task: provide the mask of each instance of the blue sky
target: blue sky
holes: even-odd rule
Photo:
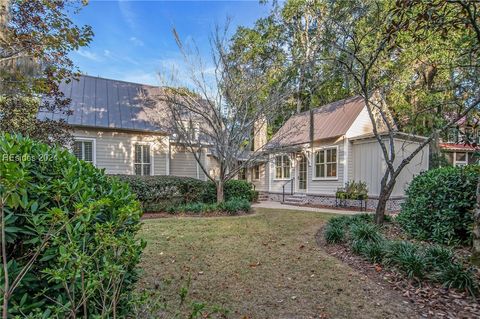
[[[77,14],[72,17],[74,22],[80,25],[87,24],[92,26],[95,35],[90,45],[72,53],[71,57],[82,72],[90,75],[154,85],[159,85],[158,73],[168,74],[174,68],[180,77],[185,73],[185,65],[171,32],[174,26],[185,43],[194,40],[198,46],[203,57],[208,62],[210,58],[209,49],[209,37],[216,24],[223,25],[228,16],[231,20],[230,32],[234,32],[237,26],[252,26],[257,19],[267,15],[270,7],[266,5],[262,5],[255,1],[100,1],[90,0],[90,3]]]

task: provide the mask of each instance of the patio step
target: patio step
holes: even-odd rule
[[[295,194],[291,195],[285,196],[285,200],[283,203],[283,204],[292,205],[300,205],[305,203],[306,201],[306,195],[302,194]]]
[[[267,201],[269,200],[269,196],[266,194],[259,194],[258,199],[258,201]]]

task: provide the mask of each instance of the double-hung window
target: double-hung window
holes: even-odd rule
[[[73,153],[78,159],[94,164],[94,141],[92,140],[75,140],[73,146]]]
[[[328,148],[324,149],[315,152],[315,170],[314,174],[315,178],[337,178],[337,148]]]
[[[260,165],[256,165],[255,167],[254,165],[253,172],[253,176],[254,180],[259,180],[260,178]]]
[[[275,157],[275,178],[278,179],[286,179],[290,178],[290,158],[286,155],[280,155]]]
[[[151,160],[150,145],[146,144],[136,144],[135,147],[135,160],[134,165],[135,171],[135,175],[151,175]]]

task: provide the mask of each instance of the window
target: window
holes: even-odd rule
[[[135,175],[151,175],[151,162],[150,145],[139,144],[135,144],[135,160],[134,164],[135,170]]]
[[[253,177],[255,180],[259,180],[260,178],[260,165],[256,165],[253,169]]]
[[[238,179],[241,180],[245,180],[247,179],[246,172],[247,172],[245,167],[243,167],[239,169],[238,174]]]
[[[288,156],[289,155],[280,155],[275,158],[275,169],[276,167],[275,174],[275,178],[278,179],[286,179],[290,178],[290,160]]]
[[[92,140],[76,140],[78,141],[74,141],[73,148],[73,154],[79,159],[94,164],[94,144]]]
[[[337,148],[329,148],[327,149],[320,150],[315,153],[315,178],[337,178]]]
[[[455,155],[455,166],[463,166],[468,164],[467,157],[467,153],[463,152],[456,152]]]

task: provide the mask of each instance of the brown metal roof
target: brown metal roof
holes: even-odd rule
[[[152,97],[160,93],[161,88],[153,86],[83,75],[77,80],[72,80],[68,83],[62,82],[59,89],[71,100],[70,108],[72,112],[68,117],[64,114],[40,111],[39,118],[44,119],[48,118],[56,120],[64,119],[71,125],[76,126],[117,129],[157,132],[166,132],[167,107],[156,100]]]
[[[337,137],[344,135],[351,126],[365,105],[363,97],[358,96],[334,102],[317,108],[313,110],[313,141],[315,141]],[[280,129],[274,136],[269,144],[273,147],[281,147],[307,143],[310,143],[310,110],[302,113],[292,116]]]

